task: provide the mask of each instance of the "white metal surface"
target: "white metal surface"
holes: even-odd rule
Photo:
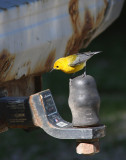
[[[4,82],[16,79],[20,79],[21,77],[26,76],[43,73],[50,70],[53,64],[56,59],[65,55],[77,53],[79,49],[87,46],[90,42],[93,39],[102,32],[119,16],[124,0],[40,0],[33,3],[27,4],[22,5],[18,7],[13,7],[7,10],[0,12],[0,86]]]

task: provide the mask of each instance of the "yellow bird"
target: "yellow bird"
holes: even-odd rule
[[[91,58],[94,55],[98,53],[100,53],[100,51],[96,52],[85,52],[71,55],[66,57],[60,58],[54,63],[53,70],[60,70],[68,74],[75,73],[83,69],[86,65],[87,60]]]

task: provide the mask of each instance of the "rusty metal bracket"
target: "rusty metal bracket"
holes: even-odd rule
[[[51,93],[49,89],[47,90],[46,90],[30,96],[31,97],[4,97],[0,98],[0,122],[5,122],[7,128],[21,128],[25,129],[32,128],[40,127],[41,128],[48,134],[53,137],[61,139],[83,139],[88,140],[100,138],[105,136],[105,126],[103,125],[98,126],[94,127],[82,128],[73,127],[72,123],[70,123],[64,120],[59,114],[55,104]]]

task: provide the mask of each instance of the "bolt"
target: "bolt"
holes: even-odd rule
[[[77,140],[76,152],[79,154],[91,155],[99,152],[100,150],[99,139],[94,139],[96,140]]]

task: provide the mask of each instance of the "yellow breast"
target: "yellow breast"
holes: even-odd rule
[[[63,58],[62,59],[63,66],[61,70],[66,73],[68,74],[77,72],[83,69],[85,65],[86,64],[82,63],[73,67],[72,67],[69,65],[73,63],[72,62],[76,59],[77,55],[70,55],[70,56]]]

